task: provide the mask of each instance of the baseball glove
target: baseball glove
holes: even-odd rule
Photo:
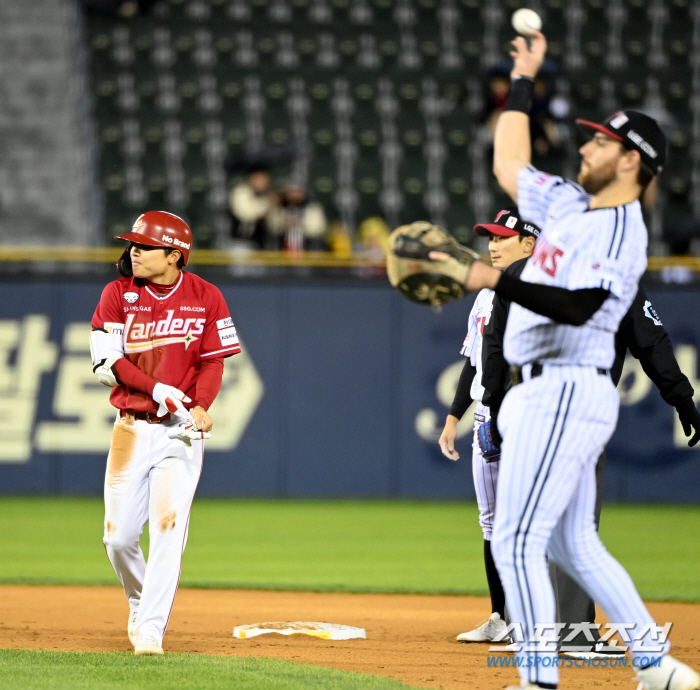
[[[478,440],[482,456],[486,463],[494,462],[500,459],[501,452],[500,448],[495,445],[491,433],[491,419],[480,426],[478,430]]]
[[[410,300],[436,307],[450,300],[463,298],[466,293],[465,284],[473,263],[480,258],[478,254],[460,244],[442,228],[427,221],[416,221],[409,225],[402,226],[393,231],[389,238],[389,252],[387,256],[387,272],[391,284]],[[432,252],[444,253],[448,258],[442,261],[432,259],[428,256]]]

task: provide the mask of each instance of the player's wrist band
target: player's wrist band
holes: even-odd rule
[[[523,75],[517,75],[511,79],[511,86],[507,101],[505,106],[504,111],[515,111],[522,112],[529,115],[531,109],[534,87],[534,78]]]

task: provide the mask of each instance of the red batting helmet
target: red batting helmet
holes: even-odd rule
[[[185,221],[171,213],[160,211],[147,211],[137,218],[130,232],[115,237],[129,242],[157,247],[177,249],[181,252],[183,259],[183,264],[187,265],[192,245],[192,231]],[[130,244],[121,256],[117,266],[120,272],[127,277],[131,277]]]

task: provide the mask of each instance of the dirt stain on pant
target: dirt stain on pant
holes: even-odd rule
[[[128,467],[132,460],[137,434],[134,424],[134,417],[124,417],[117,422],[114,427],[108,461],[107,467],[108,483],[112,485],[117,482],[120,476]]]
[[[158,524],[159,530],[164,533],[175,528],[177,515],[176,512],[170,512],[161,518]]]

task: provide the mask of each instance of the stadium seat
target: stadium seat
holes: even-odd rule
[[[505,199],[492,178],[481,126],[485,75],[495,65],[506,62],[512,31],[508,17],[521,0],[502,0],[486,4],[479,0],[161,0],[151,12],[127,20],[90,12],[86,22],[91,84],[100,151],[100,182],[103,189],[107,235],[130,222],[139,200],[177,207],[192,220],[199,242],[213,243],[223,221],[223,158],[236,152],[268,144],[296,143],[309,154],[308,183],[311,194],[323,203],[331,220],[342,209],[344,219],[383,212],[392,223],[415,215],[438,214],[461,241],[470,241],[474,213],[490,213]],[[550,39],[549,54],[576,116],[597,119],[618,107],[651,108],[664,114],[670,145],[667,203],[669,218],[689,212],[693,169],[690,152],[696,144],[692,127],[696,105],[692,98],[693,23],[691,1],[608,0],[543,0],[539,4]],[[340,164],[347,159],[354,189],[348,189]],[[560,170],[562,158],[542,163]]]

